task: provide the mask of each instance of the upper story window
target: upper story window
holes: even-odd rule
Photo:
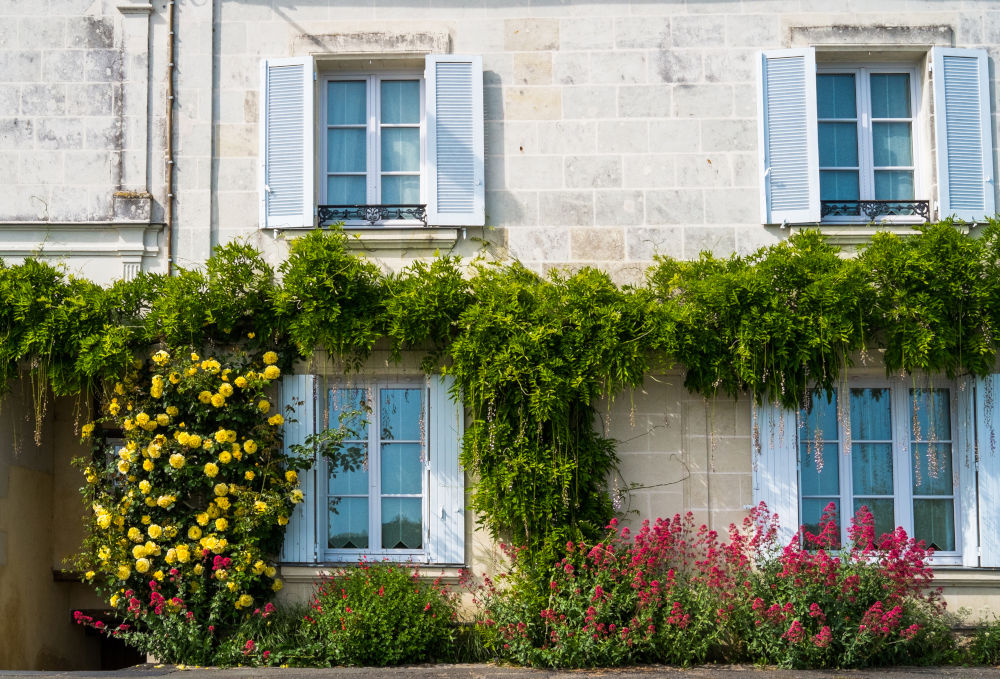
[[[482,226],[485,219],[483,95],[482,60],[479,56],[429,55],[424,59],[424,72],[319,73],[312,57],[263,60],[262,65],[261,147],[260,158],[260,227],[265,228],[301,228],[341,221],[364,226]]]
[[[927,61],[929,77],[922,68],[868,65],[845,67],[824,65],[817,71],[815,48],[765,51],[760,58],[760,102],[761,196],[762,222],[770,224],[813,224],[822,221],[863,222],[889,220],[919,221],[954,216],[969,222],[994,213],[993,149],[987,55],[984,50],[933,47]],[[919,101],[929,100],[933,109],[934,153],[921,153]],[[936,175],[937,193],[934,197],[925,188],[931,175]],[[921,96],[920,87],[931,84],[929,95]]]

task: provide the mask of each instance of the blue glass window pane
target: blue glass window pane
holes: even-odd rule
[[[913,537],[919,540],[923,540],[928,547],[932,546],[939,551],[955,551],[954,503],[952,499],[931,500],[923,499],[916,499],[913,504],[914,522]]]
[[[913,462],[919,465],[913,474],[913,491],[915,495],[953,495],[952,451],[951,443],[914,443],[912,452]]]
[[[874,519],[874,530],[876,537],[880,536],[887,533],[891,533],[895,530],[896,524],[894,514],[894,500],[890,499],[855,498],[854,503],[854,509],[855,515],[862,506],[867,507]]]
[[[855,495],[893,495],[893,470],[892,443],[852,443],[852,469],[853,489]]]
[[[365,129],[351,128],[337,128],[328,130],[327,137],[327,172],[365,172],[367,165],[367,135]]]
[[[423,411],[422,400],[422,389],[416,388],[385,388],[380,390],[381,440],[386,441],[394,440],[413,441],[421,441]]]
[[[382,444],[381,473],[381,491],[383,495],[402,494],[420,494],[422,490],[422,479],[421,444],[417,443]]]
[[[414,80],[406,80],[402,81],[381,81],[381,121],[385,124],[418,124],[420,120],[420,105],[419,82]]]
[[[805,437],[811,440],[815,438],[818,429],[820,440],[838,440],[837,413],[837,392],[831,392],[829,400],[825,392],[813,391],[811,397],[811,408],[808,412],[805,408],[800,411],[800,421],[802,421],[805,432]]]
[[[840,516],[840,506],[839,499],[831,497],[832,498],[804,498],[802,501],[802,510],[801,525],[809,532],[817,536],[820,531],[820,522],[825,508],[832,502],[835,504],[835,513],[833,518],[839,528],[841,524]],[[839,547],[839,534],[838,538],[833,547]]]
[[[347,443],[342,447],[342,452],[346,459],[350,461],[349,465],[342,465],[330,470],[328,494],[332,496],[341,495],[368,495],[368,471],[363,467],[367,457],[367,444],[361,443]]]
[[[855,78],[854,74],[819,74],[817,78],[817,112],[819,118],[855,118],[857,114]]]
[[[871,74],[870,83],[872,114],[872,118],[911,118],[911,95],[909,74],[903,74]]]
[[[875,200],[914,200],[913,172],[906,170],[893,171],[877,170],[875,174]]]
[[[951,440],[950,421],[950,394],[948,389],[910,389],[910,412],[914,415],[911,422],[911,437],[915,440]]]
[[[830,496],[839,494],[839,464],[838,445],[834,443],[821,444],[817,445],[811,441],[800,444],[800,477],[801,487],[800,491],[803,496]],[[821,454],[822,471],[818,471],[817,451]]]
[[[335,498],[330,501],[328,520],[329,529],[328,534],[328,547],[332,549],[365,549],[369,548],[368,521],[369,515],[367,498]]]
[[[857,126],[854,122],[845,123],[821,122],[818,126],[819,138],[819,161],[821,166],[828,167],[858,167],[858,149]]]
[[[859,180],[857,171],[836,171],[822,170],[820,174],[820,192],[821,200],[859,200]]]
[[[850,389],[850,415],[852,439],[856,441],[869,440],[891,441],[892,435],[889,389],[885,388]]]
[[[383,175],[382,180],[382,204],[420,204],[420,182],[418,176],[398,175]]]
[[[912,165],[912,144],[910,122],[874,122],[873,127],[873,140],[874,162],[875,167],[896,166],[907,166]]]
[[[354,205],[367,203],[366,180],[365,176],[329,176],[327,180],[327,203],[334,205]]]
[[[342,424],[350,430],[347,440],[363,440],[368,438],[367,416],[371,409],[371,404],[367,402],[367,389],[360,389],[337,388],[328,390],[329,427],[335,428]]]
[[[342,125],[367,124],[366,85],[366,81],[334,81],[327,84],[327,122],[331,125]]]
[[[418,498],[382,498],[382,547],[386,549],[422,549],[422,500]]]
[[[382,172],[418,172],[420,167],[420,133],[418,128],[382,128],[381,152]]]

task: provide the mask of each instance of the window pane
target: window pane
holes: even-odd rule
[[[858,167],[858,150],[857,125],[853,122],[846,123],[822,122],[818,125],[819,151],[819,162],[822,167]]]
[[[854,503],[854,512],[856,513],[863,506],[867,507],[874,519],[874,532],[877,537],[894,531],[896,526],[894,515],[894,501],[890,499],[855,498]]]
[[[820,188],[821,200],[859,200],[859,183],[857,171],[834,171],[822,170],[820,174]]]
[[[386,204],[420,204],[420,182],[418,176],[395,175],[384,176],[382,178],[382,196],[381,203]]]
[[[418,498],[382,498],[382,547],[386,549],[418,549],[422,548],[421,511],[422,500]]]
[[[346,440],[354,440],[367,439],[368,434],[367,423],[367,416],[372,405],[367,402],[367,389],[328,389],[329,426],[335,428],[342,423],[349,428],[351,432]],[[343,415],[343,422],[340,421]]]
[[[887,388],[850,389],[850,414],[852,439],[856,441],[863,440],[877,440],[888,441],[892,439],[889,391]]]
[[[911,98],[909,74],[871,74],[870,79],[872,118],[911,118],[911,109],[910,104]]]
[[[416,388],[386,388],[380,390],[381,439],[385,441],[397,440],[422,441],[422,424],[423,410],[421,397],[423,390]]]
[[[817,76],[817,112],[819,118],[856,118],[856,92],[854,74],[822,74]]]
[[[952,495],[953,491],[952,455],[951,443],[913,443],[913,462],[916,466],[913,475],[913,491],[915,495]]]
[[[368,472],[365,468],[365,463],[367,456],[367,444],[361,443],[347,443],[343,447],[341,452],[347,462],[336,469],[330,469],[329,488],[328,495],[368,495]]]
[[[420,168],[419,128],[382,128],[382,135],[381,146],[382,172],[418,172]]]
[[[420,118],[419,81],[411,80],[403,81],[381,81],[381,121],[386,124],[419,124]]]
[[[327,138],[327,171],[331,173],[338,172],[365,172],[367,165],[367,135],[365,129],[351,128],[328,129]]]
[[[954,507],[953,500],[919,500],[914,500],[914,524],[913,537],[940,551],[955,551]]]
[[[950,423],[950,393],[948,389],[910,389],[910,410],[913,415],[911,423],[911,436],[913,440],[951,440]]]
[[[878,167],[893,166],[908,166],[912,165],[911,125],[907,122],[875,122],[872,129],[873,139],[874,165]]]
[[[421,443],[403,443],[399,444],[382,444],[381,473],[381,491],[383,495],[400,494],[420,494],[422,490],[422,476]]]
[[[852,448],[852,469],[853,489],[855,496],[864,495],[893,495],[893,482],[892,443],[853,443]]]
[[[821,444],[817,446],[814,442],[800,444],[800,464],[801,492],[803,496],[834,495],[839,494],[839,466],[838,445],[834,443]],[[822,471],[817,471],[817,451],[821,454]]]
[[[908,170],[898,171],[888,171],[880,170],[875,172],[875,200],[914,200],[913,172]]]
[[[354,205],[367,203],[366,180],[365,176],[332,176],[327,178],[327,194],[326,199],[329,204]]]
[[[830,497],[832,498],[808,498],[802,500],[802,526],[808,531],[813,534],[819,534],[820,530],[819,524],[824,510],[830,502],[834,502],[836,515],[834,518],[839,529],[841,525],[840,515],[840,506],[839,499]],[[834,546],[839,548],[839,531],[838,534],[838,539]]]
[[[366,81],[334,81],[328,83],[327,96],[327,123],[333,125],[366,124]]]
[[[330,503],[328,547],[332,549],[365,549],[369,547],[368,530],[368,498],[332,498]]]
[[[800,419],[804,424],[804,436],[810,440],[817,438],[817,429],[819,440],[838,440],[837,413],[837,392],[831,392],[829,399],[824,391],[813,391],[811,397],[811,408],[808,412],[804,409],[800,411]]]

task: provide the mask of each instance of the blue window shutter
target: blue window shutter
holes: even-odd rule
[[[796,412],[786,409],[775,403],[754,406],[753,435],[754,446],[759,440],[759,449],[752,451],[753,498],[755,503],[765,502],[770,512],[778,515],[780,525],[778,539],[781,545],[789,543],[799,527],[799,503],[797,421]]]
[[[483,78],[481,56],[427,55],[425,62],[427,146],[427,164],[426,171],[428,224],[432,225],[453,226],[480,226],[485,224]]]
[[[961,377],[957,382],[954,401],[954,410],[957,427],[954,434],[953,464],[957,477],[956,500],[959,511],[959,525],[955,527],[959,537],[962,554],[962,565],[966,567],[974,567],[979,565],[977,549],[978,541],[976,478],[976,413],[974,380],[970,377]]]
[[[938,185],[939,215],[943,218],[951,216],[970,222],[995,213],[995,186],[993,177],[992,136],[987,54],[985,50],[935,47],[932,51],[933,67],[937,175]]]
[[[819,172],[817,128],[815,52],[813,48],[764,51],[761,55],[758,72],[760,91],[758,110],[761,165],[761,196],[762,222],[766,224],[797,224],[818,222],[820,218]]]
[[[317,559],[316,510],[316,465],[309,469],[302,471],[299,478],[305,501],[296,505],[287,527],[280,560],[285,563],[315,563]],[[287,413],[286,406],[292,406],[294,413],[286,416],[286,422],[283,429],[284,447],[287,454],[292,445],[304,443],[307,436],[313,433],[316,420],[315,375],[287,375],[282,378],[281,391],[281,413]]]
[[[1000,375],[992,374],[976,380],[976,458],[978,462],[978,523],[980,543],[980,566],[1000,567],[1000,399]]]
[[[464,427],[464,407],[452,399],[450,392],[454,384],[454,378],[449,375],[441,378],[431,377],[429,385],[429,426],[428,447],[430,478],[429,491],[428,554],[430,562],[438,564],[465,564],[465,493],[464,474],[459,464],[459,453]]]
[[[260,108],[260,164],[258,178],[260,201],[260,228],[309,227],[314,226],[314,103],[314,70],[312,57],[265,60],[261,61],[262,93]]]

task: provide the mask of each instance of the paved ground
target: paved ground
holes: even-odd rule
[[[874,670],[803,671],[745,666],[707,666],[688,669],[661,667],[642,667],[622,669],[560,671],[537,670],[480,664],[428,665],[397,668],[342,668],[320,669],[238,668],[225,669],[187,668],[183,669],[173,666],[142,665],[112,672],[46,672],[0,671],[0,679],[59,677],[99,677],[109,679],[149,679],[171,675],[169,679],[332,679],[370,679],[414,677],[432,679],[584,679],[613,677],[620,679],[883,679],[887,676],[893,679],[925,679],[931,677],[951,677],[965,679],[1000,678],[1000,667],[881,668]]]

